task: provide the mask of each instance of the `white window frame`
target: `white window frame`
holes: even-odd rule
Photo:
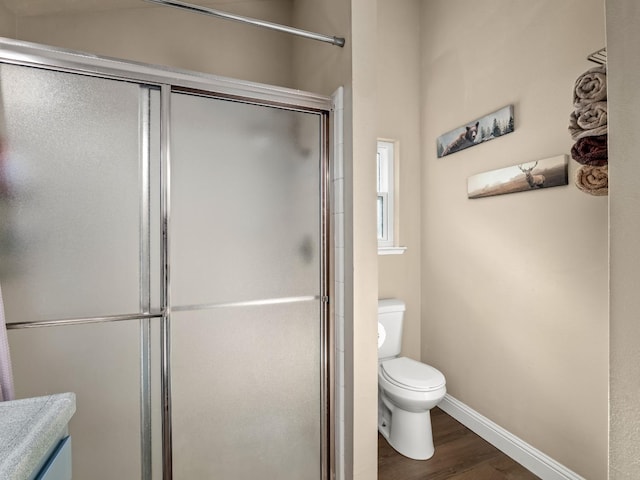
[[[394,254],[403,253],[406,248],[397,246],[397,190],[396,176],[397,164],[397,142],[391,140],[379,139],[377,143],[377,158],[376,163],[377,203],[376,208],[377,214],[378,254]]]
[[[393,142],[381,140],[378,140],[377,147],[376,175],[377,191],[377,223],[378,247],[389,247],[394,245],[394,157],[395,146]]]

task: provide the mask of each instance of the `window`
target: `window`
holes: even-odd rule
[[[394,245],[394,143],[386,141],[378,141],[377,154],[377,233],[378,247],[390,247]]]
[[[396,169],[396,142],[379,140],[377,148],[377,228],[378,250],[379,254],[402,254],[406,248],[397,246],[396,214],[397,198],[396,184],[394,176]]]

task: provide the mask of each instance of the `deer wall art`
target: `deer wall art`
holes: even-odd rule
[[[468,178],[468,198],[478,198],[504,194],[544,189],[559,186],[568,185],[568,155],[561,155],[550,158],[522,163],[512,166],[474,175]]]
[[[533,166],[528,168],[523,165],[518,165],[518,167],[525,175],[526,180],[530,188],[540,188],[544,187],[545,176],[541,174],[532,174],[533,169],[535,169],[538,164],[538,161],[536,161]]]

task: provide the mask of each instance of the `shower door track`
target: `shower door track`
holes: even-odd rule
[[[59,71],[146,84],[157,87],[164,85],[183,91],[194,92],[200,91],[203,95],[214,96],[221,98],[244,100],[251,103],[261,105],[280,106],[284,108],[328,112],[332,111],[331,97],[293,89],[268,85],[209,74],[165,67],[101,56],[0,37],[0,61],[25,66],[29,66]]]
[[[320,194],[321,210],[321,295],[218,304],[176,307],[174,311],[184,311],[192,308],[211,308],[261,303],[268,304],[318,300],[321,306],[322,340],[320,364],[323,369],[321,391],[321,479],[328,480],[334,477],[335,422],[333,417],[334,363],[332,352],[333,319],[330,315],[329,294],[334,274],[330,266],[329,150],[329,116],[333,111],[330,97],[297,90],[232,79],[224,77],[121,60],[0,37],[0,65],[4,63],[108,79],[137,83],[160,91],[160,147],[161,271],[161,309],[157,312],[150,312],[148,282],[146,288],[142,284],[149,281],[149,272],[144,267],[141,272],[141,312],[117,315],[26,321],[7,324],[7,329],[22,329],[141,320],[141,366],[148,368],[150,357],[150,321],[160,320],[161,354],[162,479],[169,480],[173,479],[171,417],[170,317],[171,313],[169,261],[170,185],[170,120],[170,93],[185,92],[209,97],[322,115],[321,178]],[[141,372],[141,379],[141,480],[151,480],[150,383],[148,372]],[[148,248],[141,245],[141,258],[149,253]],[[141,227],[141,231],[148,231],[148,217]],[[143,193],[148,199],[150,190],[148,183]],[[142,209],[149,208],[144,199]]]

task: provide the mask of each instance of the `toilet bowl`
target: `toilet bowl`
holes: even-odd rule
[[[425,460],[433,457],[434,449],[430,414],[430,410],[442,400],[446,393],[446,381],[444,375],[433,367],[406,357],[399,357],[404,309],[404,303],[398,300],[379,300],[379,337],[378,354],[379,358],[378,379],[379,394],[378,409],[378,430],[394,449],[404,456],[418,460]]]
[[[441,372],[432,367],[405,357],[400,357],[380,362],[378,374],[379,396],[379,430],[393,448],[403,455],[416,460],[425,460],[433,456],[434,449],[430,416],[430,410],[442,400],[446,393],[445,379]]]

